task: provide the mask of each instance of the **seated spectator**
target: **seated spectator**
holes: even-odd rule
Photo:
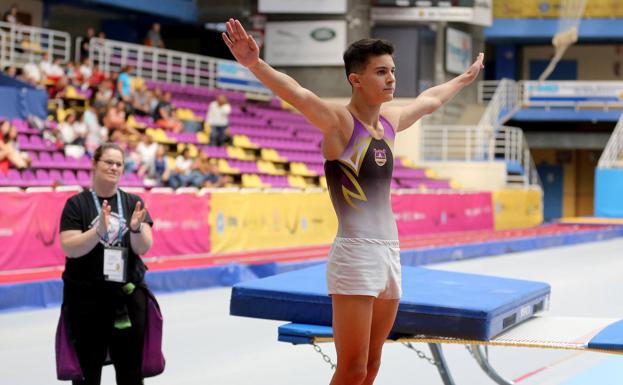
[[[227,131],[229,123],[229,115],[231,112],[231,107],[225,95],[217,95],[217,99],[210,103],[206,118],[206,122],[210,127],[210,144],[214,146],[221,146],[225,144],[227,140]]]
[[[132,100],[132,105],[134,113],[142,116],[146,116],[150,115],[150,100],[148,92],[143,82],[140,86],[138,86],[133,95]]]
[[[93,99],[92,104],[96,109],[98,111],[98,115],[104,115],[108,106],[112,103],[113,97],[113,92],[111,88],[111,83],[109,80],[105,80],[100,83],[92,99]]]
[[[17,135],[17,130],[8,121],[4,121],[0,126],[0,162],[4,162],[6,165],[6,161],[21,170],[29,167],[31,160],[27,153],[20,152],[16,142]]]
[[[170,176],[171,170],[169,166],[165,147],[162,145],[158,145],[154,162],[154,173],[149,176],[153,178],[157,181],[162,184],[167,184]]]
[[[125,163],[124,167],[125,173],[136,173],[140,176],[145,176],[145,168],[143,165],[142,158],[140,154],[137,150],[137,143],[133,140],[129,140],[125,145]]]
[[[103,120],[104,125],[109,131],[111,141],[126,141],[129,134],[134,130],[129,127],[126,122],[126,110],[124,101],[120,100],[115,105],[108,108]]]
[[[170,92],[166,92],[157,107],[156,112],[154,119],[156,123],[156,125],[163,128],[177,133],[181,131],[183,126],[182,123],[173,116],[173,105],[171,104],[171,100],[172,96]]]
[[[108,141],[108,132],[107,128],[100,125],[98,118],[97,113],[94,107],[87,107],[84,112],[82,120],[87,129],[87,135],[85,141],[85,149],[89,154],[93,154],[97,148],[102,144]]]
[[[190,176],[192,169],[193,164],[193,160],[190,156],[190,152],[188,148],[183,150],[182,154],[177,156],[175,162],[175,168],[170,173],[168,181],[169,186],[175,189],[179,187],[184,187],[189,186],[191,181]]]
[[[58,129],[61,139],[65,145],[75,145],[84,146],[86,137],[88,132],[86,125],[82,121],[82,116],[72,110],[69,109],[64,121],[58,124]]]
[[[217,165],[211,162],[207,153],[200,152],[193,165],[193,168],[190,177],[190,185],[200,188],[206,187],[224,187],[228,180],[227,178],[219,173]]]
[[[46,51],[44,55],[44,59],[40,65],[41,72],[44,79],[50,82],[55,83],[66,74],[63,68],[61,59],[57,58],[50,62]]]
[[[150,97],[149,101],[150,111],[150,116],[151,116],[155,119],[157,109],[161,99],[162,99],[162,94],[161,89],[157,88],[152,91],[150,89]]]
[[[88,86],[90,85],[90,81],[93,75],[93,69],[91,65],[91,61],[88,57],[84,57],[81,62],[77,72],[77,77],[82,84]]]
[[[151,28],[148,32],[144,42],[144,45],[159,48],[166,48],[160,34],[161,27],[159,23],[153,23]]]
[[[4,74],[10,77],[14,77],[13,78],[17,77],[17,70],[15,66],[5,66],[5,67],[3,70]]]
[[[43,77],[40,69],[38,65],[34,63],[30,62],[25,64],[22,70],[22,77],[24,81],[32,85],[37,86],[41,85]]]
[[[142,164],[148,175],[153,175],[154,173],[156,154],[158,150],[158,144],[154,142],[152,136],[143,133],[141,142],[139,142],[136,149],[140,156],[141,156]]]
[[[89,86],[92,88],[96,88],[103,82],[107,79],[107,77],[105,73],[101,68],[100,64],[98,62],[94,62],[93,64],[90,78],[88,80]]]
[[[131,75],[132,75],[133,67],[129,65],[126,65],[119,74],[117,80],[117,93],[121,99],[127,103],[131,103],[132,92],[133,94]]]

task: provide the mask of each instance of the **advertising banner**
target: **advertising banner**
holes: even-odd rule
[[[279,13],[296,14],[300,13],[309,14],[342,14],[346,13],[347,7],[347,0],[258,0],[258,11],[261,13]]]
[[[285,247],[317,245],[332,243],[337,231],[337,220],[327,192],[280,193],[252,192],[245,193],[233,192],[231,193],[213,193],[212,198],[210,220],[212,252],[217,253]]]
[[[146,207],[154,222],[154,244],[145,257],[173,256],[195,254],[206,254],[210,251],[209,226],[209,195],[200,196],[193,194],[170,194],[147,193],[139,195],[144,199]]]
[[[321,21],[281,22],[270,22],[266,23],[265,58],[268,63],[272,65],[297,66],[339,66],[343,65],[342,55],[346,47],[346,21],[340,20],[325,20]]]
[[[0,194],[0,263],[0,271],[31,268],[64,264],[64,255],[60,246],[59,234],[60,218],[65,202],[73,193],[37,193],[8,192]]]
[[[495,229],[500,230],[526,228],[540,225],[543,221],[543,213],[542,192],[539,190],[527,190],[505,189],[493,193],[493,199],[495,207]]]
[[[461,74],[469,68],[472,62],[472,38],[469,34],[453,28],[446,28],[446,46],[445,59],[446,71],[450,73]]]
[[[487,192],[482,193],[432,194],[396,194],[392,196],[392,207],[396,220],[399,234],[401,238],[424,234],[476,230],[493,230],[493,212],[491,194]]]
[[[623,102],[623,82],[609,81],[548,81],[544,82],[532,81],[524,81],[524,102],[529,104],[548,103],[554,103],[558,105],[574,105],[580,103],[619,103]]]

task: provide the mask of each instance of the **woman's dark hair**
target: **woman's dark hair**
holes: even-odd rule
[[[98,162],[101,158],[104,152],[111,149],[119,151],[122,155],[122,156],[125,161],[125,155],[123,150],[118,144],[110,142],[106,142],[99,146],[95,151],[93,157],[93,161],[94,163]]]
[[[391,42],[381,39],[375,39],[365,38],[357,41],[351,44],[344,53],[343,56],[347,78],[350,73],[358,73],[364,70],[370,56],[393,55],[394,51],[394,48]]]

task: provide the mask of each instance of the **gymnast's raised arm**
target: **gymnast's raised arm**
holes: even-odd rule
[[[428,89],[423,92],[411,103],[404,107],[386,107],[382,113],[398,122],[397,131],[401,131],[413,125],[414,123],[425,115],[433,113],[465,87],[472,83],[477,77],[483,67],[484,54],[480,53],[474,63],[462,74],[444,83]]]
[[[230,19],[226,24],[227,32],[222,34],[223,39],[237,61],[248,69],[267,87],[280,97],[300,111],[307,119],[325,134],[334,133],[340,126],[340,117],[339,110],[345,107],[324,101],[312,92],[302,86],[291,77],[276,70],[259,58],[259,49],[253,37],[247,34],[244,28],[238,20]]]

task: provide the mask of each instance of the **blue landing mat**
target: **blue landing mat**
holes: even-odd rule
[[[403,294],[393,332],[401,334],[421,334],[468,339],[488,340],[531,317],[535,313],[546,308],[551,287],[546,283],[451,272],[422,268],[403,266]],[[331,326],[331,298],[327,295],[325,275],[325,264],[318,266],[234,285],[230,305],[230,313],[234,315],[288,321],[296,323]]]

